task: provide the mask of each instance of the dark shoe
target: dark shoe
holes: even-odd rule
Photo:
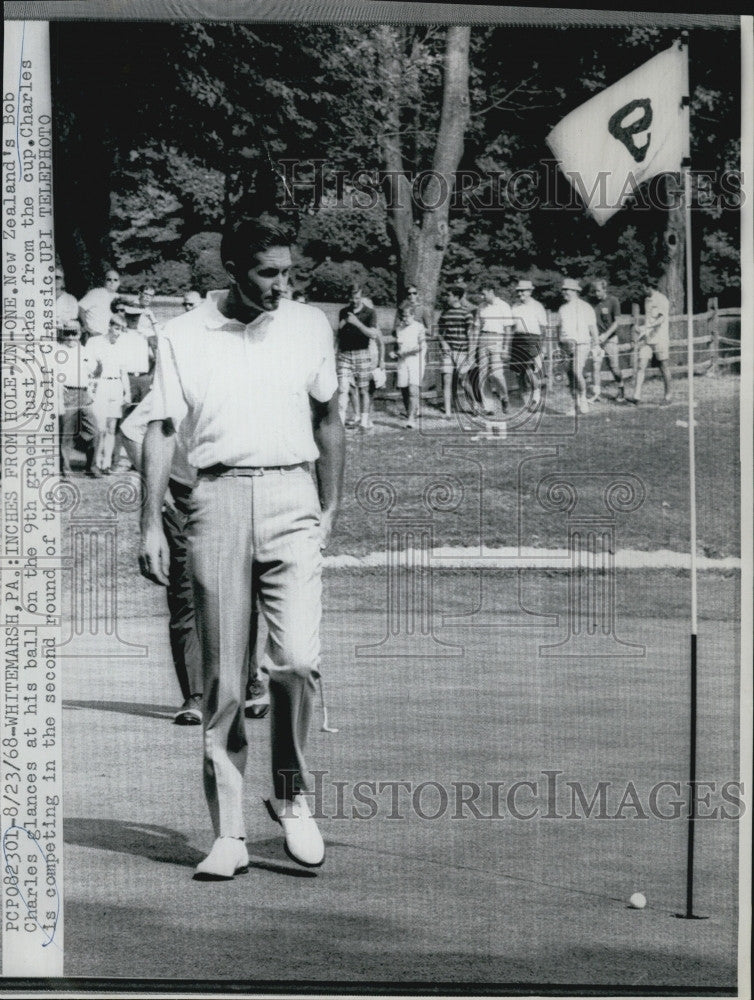
[[[174,717],[174,724],[178,725],[189,726],[200,725],[202,721],[202,694],[195,694],[188,697]]]
[[[93,478],[101,478],[103,474],[102,470],[100,470],[98,466],[94,466],[89,470],[88,475]]]

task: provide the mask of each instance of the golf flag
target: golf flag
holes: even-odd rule
[[[566,176],[581,196],[588,210],[601,226],[619,210],[638,185],[662,172],[679,172],[683,158],[688,155],[689,134],[688,111],[682,100],[688,93],[688,57],[686,48],[677,44],[647,62],[567,115],[548,135],[547,142]]]

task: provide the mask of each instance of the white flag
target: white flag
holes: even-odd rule
[[[599,224],[603,224],[619,209],[638,185],[662,172],[679,172],[683,158],[688,154],[688,109],[682,106],[682,98],[688,94],[688,63],[687,49],[676,44],[643,65],[569,114],[548,134],[547,141],[566,176],[580,194],[588,210]]]

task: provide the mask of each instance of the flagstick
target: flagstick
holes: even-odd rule
[[[691,609],[690,658],[690,730],[689,753],[689,808],[687,838],[686,907],[684,913],[677,916],[687,919],[707,919],[693,914],[694,867],[694,844],[696,813],[695,793],[697,744],[697,543],[694,396],[693,289],[691,205],[690,144],[690,122],[687,122],[687,143],[686,156],[683,161],[685,225],[686,287],[688,391],[690,539]],[[688,76],[684,104],[690,117]],[[688,47],[688,33],[684,32],[682,36],[682,46]]]

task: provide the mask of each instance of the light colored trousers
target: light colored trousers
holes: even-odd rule
[[[202,649],[204,684],[204,785],[215,836],[244,837],[243,780],[247,754],[244,708],[249,623],[255,590],[269,629],[265,668],[270,675],[272,784],[276,797],[285,798],[312,787],[304,756],[319,668],[321,603],[320,503],[314,482],[307,468],[268,471],[256,476],[201,475],[192,495],[187,534],[194,591],[196,623]]]

